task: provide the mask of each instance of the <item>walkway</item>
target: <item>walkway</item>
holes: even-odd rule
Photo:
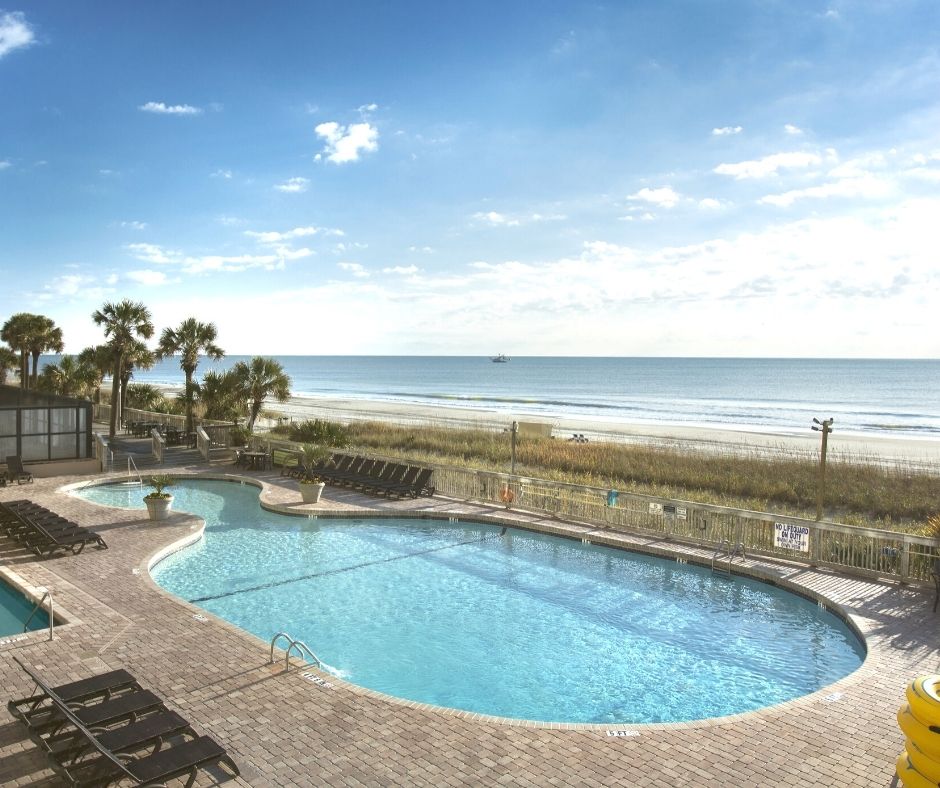
[[[0,539],[0,561],[30,584],[54,588],[56,601],[76,622],[60,628],[50,644],[40,632],[0,646],[0,680],[8,697],[31,690],[11,659],[16,654],[58,683],[119,666],[127,667],[199,728],[225,745],[242,768],[243,779],[229,785],[454,786],[520,785],[637,786],[888,786],[903,740],[894,719],[906,683],[918,673],[937,671],[940,648],[939,615],[931,614],[932,592],[841,577],[831,573],[764,561],[745,562],[755,571],[789,582],[844,607],[868,639],[869,657],[856,673],[820,693],[753,714],[689,724],[629,726],[626,735],[613,735],[607,727],[517,725],[393,700],[324,676],[331,686],[311,682],[301,670],[267,665],[267,644],[166,594],[149,579],[146,563],[157,550],[202,528],[198,519],[179,513],[161,525],[141,520],[139,513],[101,508],[56,491],[71,479],[58,478],[0,490],[0,500],[29,497],[102,532],[111,549],[37,562]],[[294,484],[273,473],[259,473],[265,505],[303,511],[414,510],[510,517],[522,524],[600,541],[608,535],[535,517],[440,499],[394,502],[327,488],[325,499],[314,507],[302,507]],[[57,785],[38,753],[12,721],[0,724],[0,784],[22,786]],[[704,551],[682,548],[651,538],[623,536],[616,541],[691,560],[710,558]]]

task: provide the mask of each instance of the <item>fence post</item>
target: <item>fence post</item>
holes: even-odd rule
[[[900,571],[900,581],[905,583],[909,575],[910,567],[910,543],[906,537],[903,538]]]

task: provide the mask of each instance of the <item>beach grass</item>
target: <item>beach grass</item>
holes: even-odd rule
[[[665,497],[811,518],[815,517],[818,457],[781,448],[773,452],[696,450],[660,445],[598,442],[575,443],[559,439],[518,437],[515,468],[518,474]],[[887,464],[872,458],[833,454],[828,463],[824,518],[829,520],[886,529],[920,532],[931,517],[940,513],[940,475],[903,462]],[[372,421],[351,423],[348,428],[349,441],[357,448],[421,461],[506,472],[510,464],[510,435],[489,430],[406,426]]]

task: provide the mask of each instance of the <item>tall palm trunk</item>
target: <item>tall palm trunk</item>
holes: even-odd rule
[[[120,371],[123,366],[123,353],[117,352],[114,358],[114,366],[112,372],[112,384],[111,403],[109,433],[111,439],[115,438],[117,423],[117,412],[120,402],[120,386],[121,378]]]
[[[38,361],[42,351],[34,351],[31,352],[32,358],[32,370],[31,375],[30,388],[36,388],[38,380]]]
[[[20,354],[20,383],[22,389],[29,389],[29,362],[28,351],[25,349],[21,349]]]
[[[191,434],[194,430],[193,403],[193,379],[194,369],[184,368],[185,378],[185,431]]]

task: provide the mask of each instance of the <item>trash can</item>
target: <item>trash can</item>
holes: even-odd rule
[[[615,490],[610,490],[607,494],[606,506],[610,507],[614,507],[617,505],[618,497],[618,492]]]

